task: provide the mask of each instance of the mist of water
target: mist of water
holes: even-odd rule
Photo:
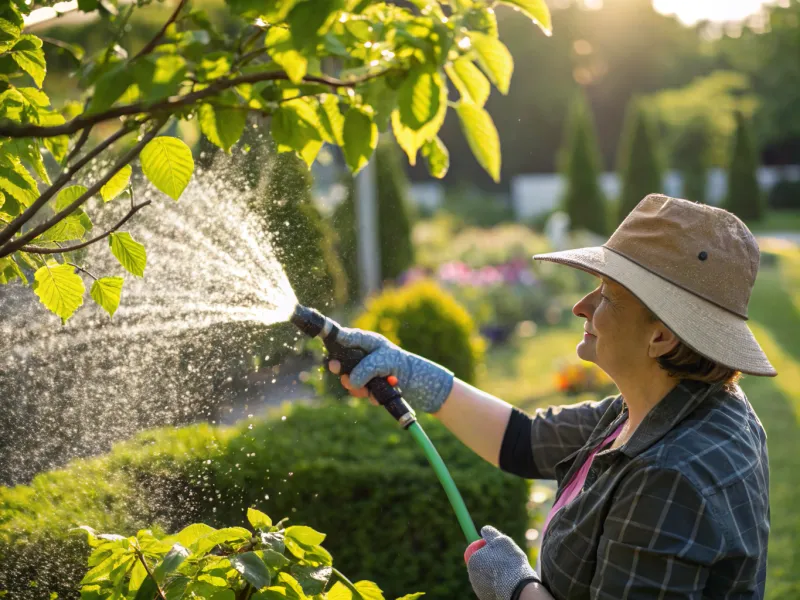
[[[24,482],[35,473],[62,464],[72,457],[96,454],[145,427],[213,419],[222,403],[235,401],[236,390],[231,381],[248,366],[248,362],[276,340],[272,324],[287,320],[297,301],[291,287],[272,251],[264,224],[249,208],[255,190],[235,174],[235,160],[230,158],[205,171],[199,168],[177,204],[139,180],[136,201],[152,198],[154,203],[137,214],[125,228],[147,248],[147,265],[143,280],[124,272],[103,241],[89,248],[85,267],[96,276],[125,275],[122,302],[112,321],[88,296],[91,278],[85,277],[87,292],[83,305],[65,327],[42,306],[30,289],[15,285],[0,286],[0,333],[4,346],[0,358],[0,484]],[[118,219],[129,207],[125,196],[102,208],[103,218],[94,231]]]

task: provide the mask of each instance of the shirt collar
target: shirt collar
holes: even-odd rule
[[[619,449],[627,456],[633,458],[651,446],[664,436],[697,407],[707,397],[722,387],[722,383],[711,384],[695,380],[682,379],[669,393],[650,410],[627,443]]]

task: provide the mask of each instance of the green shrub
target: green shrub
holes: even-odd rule
[[[354,326],[378,332],[405,349],[447,367],[459,378],[469,383],[475,383],[477,371],[483,357],[484,343],[476,332],[474,321],[468,312],[449,294],[432,281],[421,281],[399,288],[388,288],[380,295],[368,301],[366,311],[355,320]]]
[[[737,111],[735,115],[737,124],[728,172],[728,192],[723,207],[744,220],[757,221],[764,217],[764,206],[761,192],[757,177],[758,155],[750,129],[744,115]]]
[[[571,229],[586,229],[601,235],[606,233],[607,223],[605,200],[598,179],[602,170],[602,159],[597,143],[591,109],[582,92],[573,102],[567,121],[564,140],[560,158],[562,172],[566,180],[566,188],[561,207],[570,216]]]
[[[683,126],[678,134],[672,148],[672,164],[680,172],[682,179],[682,197],[695,202],[706,202],[707,173],[712,164],[713,149],[712,144],[713,135],[712,126],[707,116],[696,116]]]
[[[654,132],[644,108],[640,101],[632,100],[628,106],[619,157],[619,171],[621,175],[622,187],[616,213],[617,219],[615,226],[621,223],[646,195],[661,192],[662,184],[662,175],[654,137]]]
[[[107,456],[73,461],[64,469],[38,475],[28,487],[0,488],[0,590],[10,590],[7,600],[48,598],[55,591],[61,600],[74,599],[90,550],[83,536],[68,531],[79,524],[130,535],[142,528],[175,532],[191,522],[204,522],[214,527],[244,525],[247,507],[257,506],[268,514],[290,516],[290,524],[303,523],[327,533],[326,548],[335,556],[337,568],[355,578],[377,581],[388,595],[399,596],[411,589],[427,591],[427,597],[443,600],[472,594],[462,558],[466,543],[446,496],[420,448],[384,411],[359,401],[316,408],[298,407],[283,412],[287,419],[260,420],[226,428],[204,425],[148,431],[115,446]],[[493,524],[525,546],[527,482],[503,473],[475,456],[433,418],[422,414],[420,421],[448,465],[477,526]]]

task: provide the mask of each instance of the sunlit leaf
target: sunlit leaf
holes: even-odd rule
[[[101,188],[100,193],[104,202],[108,202],[116,197],[127,188],[132,172],[132,167],[129,165],[125,165],[105,184]]]
[[[472,46],[476,53],[478,62],[483,70],[501,93],[507,94],[513,70],[513,59],[507,48],[499,39],[483,34],[470,31],[469,36]]]
[[[385,600],[381,589],[374,582],[363,580],[354,583],[354,587],[357,589],[364,600]]]
[[[360,171],[368,162],[377,144],[378,138],[378,129],[371,117],[366,111],[358,107],[351,107],[346,113],[343,131],[343,150],[347,164],[353,173]],[[287,538],[289,531],[291,527],[287,529]]]
[[[429,173],[436,178],[443,178],[446,174],[449,168],[449,153],[447,148],[437,135],[433,140],[430,140],[423,145],[422,150],[422,154],[426,161]]]
[[[0,189],[8,196],[12,197],[22,205],[26,207],[33,203],[39,196],[37,183],[22,164],[19,158],[10,153],[0,154]]]
[[[0,258],[0,284],[5,284],[17,278],[19,278],[24,284],[28,284],[27,278],[13,257],[10,256],[6,257]]]
[[[134,82],[134,72],[125,62],[114,66],[104,74],[98,78],[94,85],[94,91],[89,105],[86,111],[87,115],[101,112],[112,106]]]
[[[416,600],[422,596],[425,595],[425,592],[419,592],[415,593],[409,594],[399,598],[396,599],[398,600]]]
[[[287,101],[273,114],[271,128],[272,136],[278,144],[278,150],[282,152],[290,150],[294,150],[302,154],[307,164],[313,163],[313,158],[321,147],[323,138],[321,133],[322,125],[316,110],[303,98]]]
[[[230,561],[232,565],[250,584],[254,586],[257,590],[270,585],[270,574],[264,562],[253,552],[247,552],[230,557]]]
[[[187,70],[187,64],[186,59],[179,55],[172,54],[159,56],[156,58],[148,57],[137,62],[133,70],[135,80],[143,99],[154,100],[170,96],[178,92]]]
[[[177,138],[162,136],[153,139],[145,146],[140,155],[140,160],[144,174],[152,182],[155,187],[174,199],[178,199],[189,182],[194,168],[194,163],[191,151],[185,143]]]
[[[18,39],[21,33],[21,29],[15,24],[5,19],[0,18],[0,52],[4,52],[12,48]]]
[[[490,83],[474,63],[466,57],[462,57],[452,63],[452,65],[446,65],[445,69],[449,77],[460,93],[461,97],[471,101],[479,106],[483,106],[488,98],[490,93]]]
[[[326,600],[353,600],[353,595],[350,589],[341,582],[337,581],[326,594]]]
[[[440,89],[442,85],[441,75],[438,71],[422,68],[414,68],[398,90],[398,108],[401,122],[410,129],[417,131],[432,120],[440,110],[441,96]]]
[[[104,277],[95,281],[91,287],[90,294],[94,301],[106,311],[112,318],[119,305],[124,279],[121,277]]]
[[[63,242],[81,239],[85,233],[85,229],[81,223],[79,216],[73,214],[65,217],[47,230],[40,236],[35,239],[56,242]]]
[[[217,530],[197,540],[191,544],[191,549],[198,554],[202,554],[207,552],[216,546],[224,543],[239,542],[247,540],[251,538],[252,534],[249,530],[239,527],[230,527]]]
[[[272,526],[272,521],[268,515],[254,508],[248,508],[247,515],[248,520],[252,527],[256,529],[264,529]]]
[[[6,147],[19,156],[19,158],[30,166],[43,182],[50,184],[51,182],[43,161],[40,150],[38,140],[34,138],[17,138],[9,141]]]
[[[213,143],[230,154],[230,148],[241,138],[246,122],[247,113],[244,107],[213,106],[209,104],[202,104],[199,111],[199,120],[202,133]]]
[[[284,69],[292,82],[299,83],[305,77],[308,66],[308,59],[295,49],[292,42],[291,31],[288,29],[276,27],[272,27],[268,32],[265,39],[265,45],[274,61]]]
[[[59,264],[53,260],[49,260],[46,265],[37,270],[34,276],[36,282],[34,290],[43,305],[66,322],[82,304],[85,288],[81,277],[75,273],[74,267],[66,264]],[[92,571],[90,571],[81,583],[89,582],[87,578]]]
[[[332,573],[332,568],[328,566],[316,567],[297,565],[291,567],[291,574],[297,581],[306,595],[313,596],[321,593],[327,585]]]
[[[165,556],[161,562],[156,567],[153,571],[153,575],[159,584],[164,581],[165,577],[177,569],[191,554],[189,550],[177,542]]]
[[[114,232],[109,235],[109,242],[112,254],[115,256],[123,267],[132,274],[139,277],[143,277],[145,266],[146,268],[146,251],[144,245],[134,240],[128,232]]]
[[[174,540],[184,546],[188,547],[201,538],[213,533],[216,529],[203,523],[197,523],[188,526],[183,529],[177,534],[167,539]]]
[[[280,572],[278,575],[278,581],[285,585],[291,593],[286,595],[297,598],[304,599],[305,595],[302,588],[297,580],[293,576],[286,572]]]
[[[58,194],[56,198],[54,207],[56,212],[59,212],[71,204],[80,197],[87,192],[87,187],[80,185],[73,185],[62,189]]]
[[[326,141],[333,143],[341,147],[343,144],[343,137],[344,117],[339,108],[339,104],[337,96],[333,94],[324,94],[321,98],[319,106],[320,108],[319,115]]]
[[[46,74],[46,65],[44,53],[42,49],[42,41],[37,37],[33,35],[22,35],[11,50],[10,55],[20,68],[29,74],[34,80],[37,86],[41,87]]]
[[[61,163],[67,155],[69,144],[69,138],[65,135],[61,135],[59,136],[54,136],[46,138],[44,140],[45,147],[49,150],[53,157],[57,162]]]
[[[544,0],[500,0],[501,3],[518,8],[538,25],[546,35],[552,35],[552,27],[550,11]]]
[[[474,156],[489,174],[495,182],[499,182],[501,161],[499,136],[490,115],[483,108],[471,103],[462,100],[455,107],[460,120],[462,129]]]
[[[311,2],[300,2],[292,9],[287,18],[295,44],[299,48],[306,48],[316,43],[319,37],[324,34],[336,19],[338,10],[344,6],[344,0],[315,0]]]

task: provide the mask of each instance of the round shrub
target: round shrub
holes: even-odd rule
[[[474,321],[464,307],[432,281],[424,280],[399,288],[388,288],[382,294],[368,301],[366,311],[356,319],[353,326],[378,332],[405,349],[440,364],[454,372],[455,376],[468,383],[474,383],[477,371],[483,357],[484,343],[477,333]]]

